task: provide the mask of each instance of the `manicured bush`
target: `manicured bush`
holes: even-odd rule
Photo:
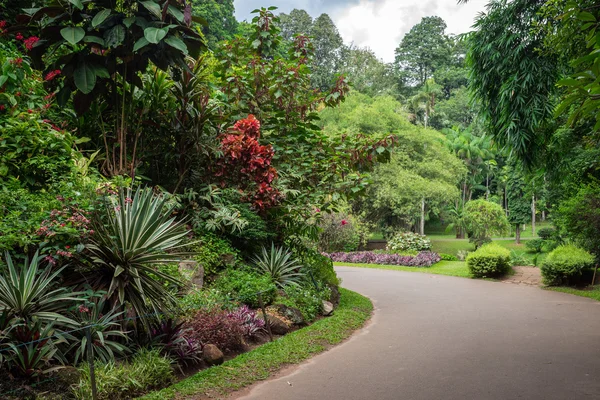
[[[413,250],[417,251],[430,250],[432,245],[431,240],[424,235],[421,235],[417,233],[409,232],[403,232],[396,234],[389,239],[387,245],[387,250],[398,251],[402,251]]]
[[[173,382],[174,376],[172,365],[172,361],[168,358],[161,356],[158,350],[141,349],[129,363],[116,363],[112,361],[105,363],[97,360],[94,365],[99,400],[129,399],[134,398],[151,390],[162,388]],[[74,394],[77,399],[87,400],[92,398],[89,365],[85,362],[80,369],[81,377],[79,384],[74,389]]]
[[[269,276],[260,274],[249,269],[241,269],[229,268],[214,282],[213,288],[222,292],[225,296],[230,298],[234,301],[239,301],[253,308],[259,307],[258,292],[262,292],[262,298],[265,304],[270,304],[274,299],[276,295],[276,287]]]
[[[510,268],[511,259],[509,250],[506,249],[494,243],[489,243],[481,247],[476,251],[468,255],[466,259],[470,273],[475,277],[491,277],[500,276],[508,272]]]
[[[360,263],[386,265],[395,265],[421,267],[428,267],[440,261],[441,259],[437,253],[426,251],[420,252],[415,256],[394,254],[368,251],[362,252],[338,253],[324,254],[326,255],[336,262]]]
[[[458,257],[455,256],[450,254],[440,253],[439,254],[441,260],[450,261],[459,261]]]
[[[229,312],[225,310],[215,308],[207,310],[200,310],[191,318],[187,321],[184,326],[189,332],[189,337],[203,345],[208,344],[213,344],[223,351],[230,351],[239,349],[242,345],[245,332],[244,328],[240,320]]]
[[[537,231],[538,237],[544,240],[548,240],[551,239],[556,236],[556,230],[552,228],[542,228]]]
[[[526,246],[528,252],[533,253],[538,253],[542,252],[542,249],[544,245],[545,244],[543,239],[530,239],[525,242],[525,246]]]
[[[594,262],[594,257],[588,252],[580,248],[573,245],[562,245],[553,250],[546,258],[541,265],[541,271],[544,284],[551,286],[555,286],[563,284],[573,284],[581,277],[583,270],[592,266]]]

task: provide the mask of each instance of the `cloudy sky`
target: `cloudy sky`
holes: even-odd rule
[[[404,34],[424,17],[436,15],[442,17],[448,25],[447,33],[457,34],[469,31],[475,17],[480,12],[484,11],[485,7],[489,0],[470,0],[468,4],[457,5],[457,0],[235,0],[236,14],[238,20],[249,19],[252,10],[260,7],[273,5],[277,6],[280,12],[288,12],[295,8],[306,10],[314,18],[323,13],[328,13],[335,23],[346,43],[352,43],[364,47],[370,47],[381,58],[388,62],[394,60],[394,50],[400,42]]]

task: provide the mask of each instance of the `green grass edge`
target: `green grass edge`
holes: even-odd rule
[[[600,286],[595,286],[592,288],[581,289],[570,287],[564,287],[558,286],[560,287],[544,287],[543,289],[551,291],[560,292],[569,294],[581,297],[589,298],[600,302]]]
[[[369,299],[355,292],[341,288],[341,298],[339,306],[332,316],[320,320],[309,326],[282,337],[271,343],[267,343],[249,352],[243,354],[218,366],[206,369],[171,386],[161,390],[150,393],[140,398],[149,400],[185,398],[187,396],[218,393],[222,394],[244,388],[258,381],[267,379],[280,369],[287,365],[299,363],[325,350],[330,346],[341,342],[366,323],[373,311],[373,304]]]
[[[340,266],[364,268],[390,270],[424,273],[467,278],[472,278],[472,277],[465,262],[459,261],[447,261],[443,260],[429,267],[412,267],[392,265],[369,264],[353,263],[333,262],[334,266]]]

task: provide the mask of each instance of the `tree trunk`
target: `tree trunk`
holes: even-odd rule
[[[546,214],[545,210],[542,210],[541,215],[541,220],[544,221],[546,220]]]
[[[520,238],[521,234],[521,224],[516,224],[516,244],[520,244],[521,242]]]
[[[536,212],[535,195],[533,195],[532,198],[532,203],[531,207],[532,211],[532,237],[535,237],[536,225]]]
[[[420,229],[420,234],[423,235],[424,235],[425,216],[425,200],[426,199],[422,198],[421,206],[421,210]]]

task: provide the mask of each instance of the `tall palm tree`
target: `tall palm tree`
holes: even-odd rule
[[[427,128],[429,119],[434,111],[436,96],[441,94],[442,87],[436,83],[434,79],[432,78],[426,80],[422,88],[410,100],[411,107],[415,110],[415,116],[419,109],[423,110],[424,116],[423,122],[426,129]]]

